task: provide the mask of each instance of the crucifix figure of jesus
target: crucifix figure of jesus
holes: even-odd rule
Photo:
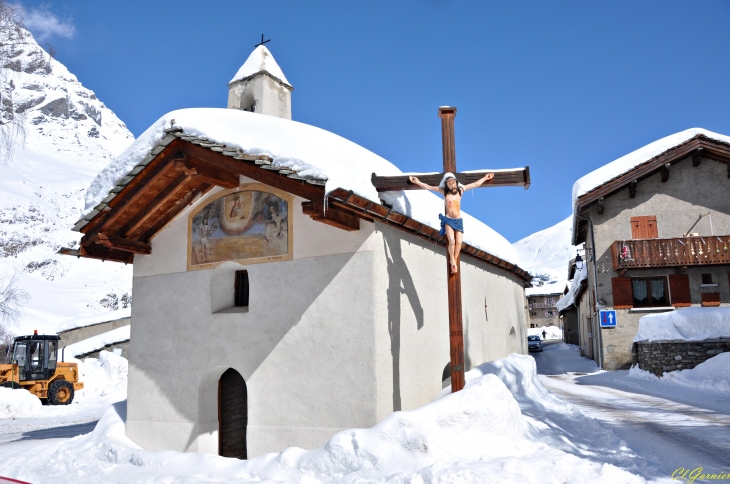
[[[372,183],[379,192],[420,189],[435,190],[444,190],[445,206],[445,215],[440,215],[442,223],[442,237],[446,235],[448,248],[447,265],[448,308],[450,345],[450,364],[452,393],[463,389],[465,382],[465,363],[462,316],[460,256],[462,245],[463,227],[460,227],[460,202],[464,192],[468,189],[482,187],[511,186],[522,186],[528,189],[530,182],[529,168],[490,170],[460,173],[456,171],[454,124],[456,107],[441,107],[438,112],[442,122],[443,158],[443,173],[432,174],[389,176],[372,175]]]
[[[479,187],[490,181],[494,178],[494,173],[488,173],[475,182],[464,185],[458,182],[455,176],[451,173],[447,172],[442,179],[438,187],[429,185],[422,182],[415,176],[409,176],[409,181],[414,184],[419,186],[424,189],[434,191],[443,191],[445,206],[445,215],[439,214],[441,222],[441,230],[440,235],[447,237],[448,245],[447,250],[452,274],[458,273],[458,254],[461,250],[463,235],[463,222],[460,209],[461,200],[465,191]]]

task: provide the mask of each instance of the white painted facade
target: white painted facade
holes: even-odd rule
[[[442,372],[449,359],[445,252],[442,248],[387,226],[361,221],[361,230],[350,233],[309,219],[299,208],[303,199],[295,198],[290,214],[293,218],[293,260],[244,265],[228,261],[213,269],[187,271],[188,213],[216,196],[218,188],[183,211],[152,239],[152,255],[134,257],[134,299],[129,372],[127,436],[146,449],[218,453],[217,387],[220,374],[234,367],[245,379],[248,391],[248,457],[295,446],[312,449],[325,443],[337,430],[372,426],[393,411],[414,408],[429,402],[440,391]],[[467,368],[514,353],[526,353],[524,285],[516,276],[465,256],[462,261],[463,309]],[[245,268],[250,276],[250,302],[247,312],[224,312],[233,306],[233,271]]]

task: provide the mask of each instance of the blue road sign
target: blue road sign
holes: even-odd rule
[[[611,328],[616,327],[617,323],[617,316],[615,310],[600,310],[599,313],[600,327],[606,327]]]

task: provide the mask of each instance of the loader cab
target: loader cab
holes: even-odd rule
[[[46,380],[52,377],[56,370],[58,348],[60,336],[56,335],[34,335],[30,336],[23,336],[15,338],[12,355],[12,362],[18,364],[19,376],[19,381]]]

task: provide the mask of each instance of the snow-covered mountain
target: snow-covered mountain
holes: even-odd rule
[[[123,122],[71,73],[38,45],[28,31],[22,30],[14,46],[5,47],[0,68],[0,128],[3,140],[14,127],[24,128],[25,136],[16,137],[10,160],[0,160],[0,277],[16,273],[21,287],[30,297],[23,307],[20,324],[11,330],[21,334],[37,329],[41,332],[53,333],[62,321],[128,305],[131,292],[131,268],[120,264],[72,258],[55,254],[61,246],[76,247],[81,235],[70,230],[83,209],[85,190],[96,174],[135,139]]]
[[[518,241],[513,244],[524,265],[523,268],[535,277],[532,282],[533,286],[538,286],[542,284],[555,284],[555,289],[562,293],[567,281],[568,262],[576,255],[577,247],[571,245],[572,231],[572,215],[553,226],[535,233]]]

